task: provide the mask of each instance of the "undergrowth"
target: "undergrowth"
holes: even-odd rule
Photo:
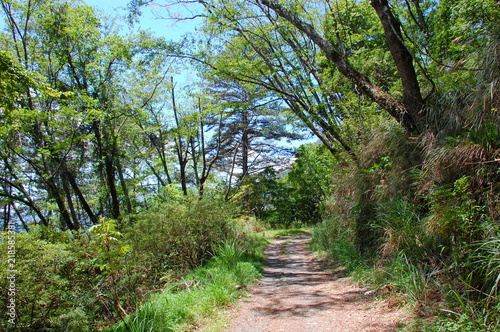
[[[255,236],[251,236],[246,241],[242,242],[235,240],[226,241],[215,248],[214,255],[206,265],[193,270],[179,280],[168,282],[160,293],[154,294],[135,312],[107,330],[109,332],[142,331],[183,331],[196,329],[211,323],[221,318],[221,310],[240,297],[245,291],[246,287],[254,282],[261,274],[263,270],[263,249],[268,243],[265,239]]]
[[[491,119],[475,129],[466,129],[452,138],[420,137],[418,143],[411,143],[397,128],[386,126],[370,133],[360,155],[360,168],[339,163],[335,172],[346,175],[334,178],[331,199],[324,204],[323,220],[315,229],[313,235],[314,247],[326,253],[360,283],[369,285],[380,294],[390,295],[391,301],[410,308],[416,319],[405,327],[403,331],[500,331],[500,227],[498,222],[500,214],[500,181],[498,163],[500,152],[498,141],[499,133],[497,119]]]

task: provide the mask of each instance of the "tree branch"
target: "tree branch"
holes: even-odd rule
[[[324,52],[326,57],[335,64],[340,73],[346,77],[356,85],[358,91],[362,93],[378,104],[381,108],[389,113],[394,118],[411,134],[418,134],[419,130],[416,122],[412,115],[407,108],[406,105],[398,100],[381,87],[372,83],[369,78],[352,67],[344,57],[337,51],[333,45],[316,31],[312,25],[302,21],[297,15],[276,2],[272,0],[259,0],[262,4],[275,11],[281,17],[289,22],[308,37]]]

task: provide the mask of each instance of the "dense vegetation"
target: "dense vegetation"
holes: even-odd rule
[[[110,330],[161,328],[186,329],[236,297],[237,292],[258,275],[257,242],[249,233],[262,229],[315,224],[315,245],[341,262],[360,279],[388,289],[404,303],[412,303],[418,316],[435,318],[414,323],[417,329],[452,331],[494,330],[499,328],[500,246],[500,133],[499,128],[500,88],[500,6],[497,1],[459,0],[225,1],[131,1],[129,22],[104,17],[81,1],[2,1],[3,28],[0,34],[0,219],[2,223],[0,307],[15,302],[15,309],[0,311],[3,330]],[[184,3],[195,17],[204,18],[198,34],[174,43],[132,26],[138,14],[152,4],[162,5],[166,17]],[[188,66],[197,80],[181,88],[174,77]],[[290,148],[303,135],[317,138],[317,143]],[[196,302],[199,312],[188,311]]]

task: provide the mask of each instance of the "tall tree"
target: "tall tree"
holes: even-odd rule
[[[269,94],[265,89],[248,86],[235,81],[215,76],[207,76],[209,83],[208,91],[221,115],[216,142],[221,145],[220,150],[220,161],[216,164],[228,174],[226,198],[231,196],[234,187],[238,188],[249,174],[259,172],[272,165],[278,167],[283,162],[279,160],[291,155],[291,150],[278,142],[283,139],[292,140],[301,138],[300,134],[292,133],[286,124],[287,120],[283,112],[283,107],[277,98]]]
[[[329,61],[333,63],[341,73],[358,86],[360,91],[374,101],[400,123],[410,134],[417,134],[421,132],[422,126],[427,126],[422,115],[424,109],[419,85],[416,76],[412,57],[402,40],[401,27],[399,20],[394,15],[386,0],[375,0],[371,2],[377,13],[384,28],[387,45],[397,66],[403,86],[403,101],[399,100],[390,94],[383,87],[373,84],[369,78],[352,66],[336,47],[323,36],[310,24],[304,21],[293,11],[275,1],[261,0],[263,5],[273,10],[278,15],[289,22],[313,41],[324,53]]]
[[[211,42],[203,53],[204,57],[200,58],[217,72],[228,79],[258,85],[266,89],[276,97],[280,98],[290,111],[294,113],[329,149],[334,154],[340,149],[346,151],[355,162],[357,158],[354,147],[356,143],[354,135],[343,132],[340,127],[350,115],[348,109],[341,101],[341,94],[329,88],[321,74],[319,48],[313,43],[295,30],[292,25],[278,21],[278,17],[261,5],[224,2],[202,2],[209,15],[206,29],[211,36],[225,40],[221,47]]]

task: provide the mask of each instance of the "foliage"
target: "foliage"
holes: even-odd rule
[[[143,31],[126,34],[80,1],[36,1],[12,0],[1,2],[5,30],[0,33],[0,204],[3,226],[14,224],[30,233],[16,233],[18,330],[95,330],[121,317],[125,328],[147,329],[151,321],[162,321],[162,329],[199,320],[189,307],[198,307],[201,313],[210,314],[214,305],[225,305],[235,295],[234,287],[247,283],[255,275],[255,265],[240,260],[253,256],[258,239],[248,240],[237,225],[261,230],[263,222],[276,227],[316,222],[315,243],[357,273],[366,268],[368,276],[400,294],[423,314],[434,306],[451,315],[435,323],[436,330],[498,329],[500,182],[499,82],[500,10],[496,1],[459,0],[381,1],[199,1],[205,11],[204,38],[197,53],[183,45],[174,45]],[[199,93],[176,101],[173,64],[170,54],[197,59],[206,80]],[[301,146],[287,175],[275,166],[284,150],[278,140],[298,137],[288,129],[308,128],[322,144]],[[169,288],[128,318],[130,312],[167,283]],[[235,209],[226,202],[231,196],[241,209]],[[208,264],[181,279],[189,270]],[[0,273],[4,278],[8,272],[2,265]],[[2,306],[9,299],[1,292]],[[229,175],[224,185],[220,175]],[[148,1],[132,1],[138,6]]]
[[[232,197],[245,182],[247,177],[260,172],[268,167],[281,168],[291,155],[291,149],[279,142],[285,139],[289,142],[302,138],[299,134],[290,130],[287,124],[288,117],[282,104],[273,98],[267,90],[257,86],[245,84],[215,73],[208,71],[201,73],[206,81],[203,89],[205,98],[209,104],[212,117],[206,124],[215,131],[213,141],[209,144],[217,153],[216,167],[227,174],[226,187],[226,198]],[[246,204],[247,195],[242,194],[242,205]]]
[[[500,235],[497,229],[494,235],[481,241],[473,257],[475,257],[475,263],[479,264],[482,277],[484,278],[482,281],[483,291],[490,295],[488,301],[498,302],[498,294],[500,286]]]
[[[246,286],[252,284],[260,274],[257,270],[262,270],[263,260],[253,259],[248,261],[257,251],[261,257],[264,247],[255,245],[258,241],[244,250],[242,244],[232,240],[218,245],[212,258],[206,266],[195,269],[181,279],[182,282],[167,284],[163,291],[150,297],[140,308],[123,322],[109,328],[109,331],[179,331],[190,329],[201,324],[207,324],[207,319],[220,319],[220,310],[239,298]]]
[[[110,273],[121,269],[124,267],[119,263],[123,258],[124,254],[130,250],[130,245],[123,244],[120,239],[123,235],[123,234],[116,230],[116,221],[101,219],[100,224],[94,226],[90,228],[90,231],[96,234],[96,240],[98,248],[97,251],[98,255],[95,259],[95,263],[103,273]]]
[[[395,291],[400,292],[405,296],[409,303],[416,306],[416,309],[420,309],[427,305],[431,305],[431,302],[427,298],[430,293],[429,291],[428,279],[422,266],[418,263],[411,262],[404,253],[400,252],[394,260],[392,270],[388,272],[391,284],[395,289]]]
[[[377,212],[377,217],[371,227],[380,230],[380,237],[382,240],[381,254],[383,259],[396,256],[400,253],[404,253],[407,257],[415,257],[420,258],[423,254],[423,248],[429,248],[429,241],[423,227],[420,217],[413,204],[407,201],[395,199],[394,201],[390,201],[382,204]]]
[[[93,288],[97,286],[100,278],[99,273],[89,256],[93,252],[84,239],[74,239],[68,234],[60,234],[58,241],[52,241],[45,238],[43,229],[36,229],[31,232],[16,235],[16,326],[18,330],[33,329],[42,331],[51,328],[71,329],[72,328],[84,330],[91,325],[92,317],[99,312],[96,295]],[[6,265],[2,264],[2,282],[6,282]],[[1,300],[3,307],[7,304],[7,293],[3,291]],[[1,253],[6,252],[6,241],[0,241]],[[2,325],[2,328],[12,328],[13,326]],[[3,324],[7,324],[7,319],[2,319]],[[9,287],[2,287],[4,291]]]
[[[228,279],[230,290],[235,284],[242,285],[257,276],[253,264],[259,260],[252,260],[252,264],[240,261],[252,255],[252,241],[245,241],[243,233],[238,236],[230,217],[232,210],[216,201],[193,199],[159,207],[154,211],[135,217],[139,219],[134,225],[128,226],[114,220],[103,219],[89,231],[77,233],[61,232],[45,227],[34,228],[28,233],[16,234],[16,292],[17,328],[43,331],[51,329],[76,330],[96,329],[127,315],[129,311],[142,303],[149,292],[164,286],[167,279],[174,283],[191,268],[198,267],[205,263],[217,252],[220,258],[212,260],[219,263],[221,269],[231,271],[229,276],[221,276],[224,280]],[[220,285],[212,285],[214,291],[223,303],[225,294],[230,295],[232,291],[224,289],[223,285],[228,286],[225,281]],[[7,281],[7,267],[4,263],[0,272],[4,286]],[[3,306],[9,301],[7,291],[2,291],[0,299]],[[8,241],[0,241],[1,252],[6,254]],[[241,248],[248,248],[242,255]]]
[[[300,146],[297,150],[295,159],[289,171],[280,175],[273,168],[268,168],[248,180],[248,203],[251,211],[258,218],[264,221],[274,228],[287,227],[296,227],[302,224],[305,225],[314,224],[320,221],[321,217],[322,203],[326,199],[333,174],[332,170],[335,160],[323,145],[314,144]]]
[[[419,147],[408,150],[411,146],[394,127],[380,127],[384,131],[373,130],[360,154],[361,169],[354,175],[352,166],[338,164],[336,174],[347,174],[333,179],[332,196],[325,206],[324,220],[315,230],[314,243],[344,265],[359,280],[389,291],[401,303],[411,303],[413,309],[424,317],[433,316],[441,317],[437,323],[425,322],[427,330],[481,330],[488,331],[497,329],[498,283],[498,265],[495,257],[498,253],[498,165],[496,161],[497,130],[487,121],[476,129],[464,128],[461,136],[442,140],[422,136]],[[414,162],[417,149],[423,152],[422,166]],[[347,203],[345,196],[356,202]]]
[[[144,213],[134,217],[135,222],[130,226],[126,228],[126,240],[134,249],[129,259],[139,266],[157,272],[153,275],[170,270],[177,271],[186,271],[200,265],[210,258],[218,244],[235,236],[236,232],[231,223],[231,206],[216,200],[205,199],[201,200],[195,197],[183,199],[177,203],[162,204]]]
[[[148,207],[170,187],[181,184],[191,189],[211,179],[207,164],[199,161],[206,159],[210,149],[206,146],[201,147],[201,131],[209,132],[211,128],[202,128],[196,132],[193,128],[197,122],[185,117],[178,122],[178,128],[171,128],[171,111],[175,100],[168,100],[168,92],[174,88],[165,79],[167,74],[174,75],[174,69],[165,52],[159,51],[174,48],[164,40],[144,31],[121,32],[117,23],[100,16],[94,9],[77,1],[56,1],[37,3],[21,1],[3,1],[1,14],[7,30],[0,35],[0,44],[4,46],[0,60],[2,69],[0,91],[2,129],[0,135],[1,155],[0,194],[6,205],[1,219],[6,225],[9,220],[20,221],[25,230],[29,230],[30,223],[56,226],[62,229],[76,230],[97,224],[102,216],[117,220]],[[190,169],[188,162],[193,165],[194,170],[181,175],[178,166]],[[190,101],[185,103],[185,108],[194,108],[189,113],[197,114],[198,110]],[[179,145],[185,158],[176,159]]]
[[[366,258],[362,256],[360,251],[356,244],[355,226],[349,225],[349,221],[338,219],[332,216],[326,218],[316,226],[313,232],[313,236],[312,247],[317,251],[325,253],[337,263],[342,265],[349,272],[353,272],[366,267]]]

